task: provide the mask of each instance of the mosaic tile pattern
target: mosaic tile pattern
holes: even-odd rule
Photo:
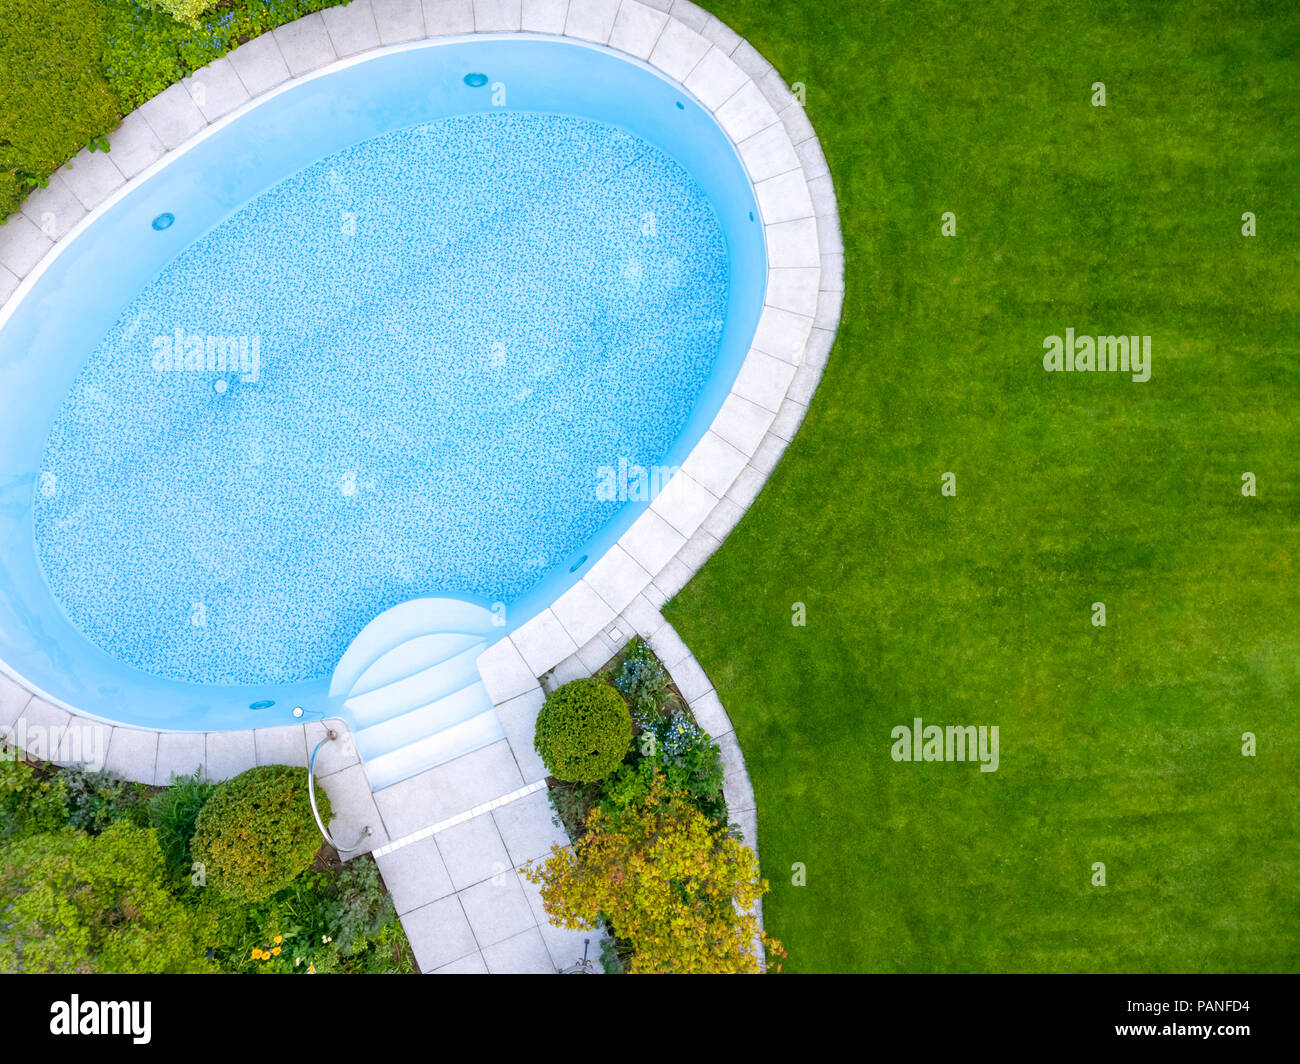
[[[377,138],[323,160],[260,196],[184,252],[129,306],[92,356],[53,425],[36,490],[36,538],[47,581],[72,620],[105,652],[154,674],[200,683],[278,683],[325,676],[361,626],[385,609],[421,594],[461,591],[509,602],[569,558],[622,504],[597,498],[599,467],[655,463],[682,430],[715,358],[727,304],[727,255],[720,227],[704,194],[682,167],[638,138],[596,122],[556,115],[489,113],[436,122]],[[215,368],[225,339],[226,372]]]

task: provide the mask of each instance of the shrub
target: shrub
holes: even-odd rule
[[[34,836],[0,849],[0,897],[4,897],[4,934],[0,936],[0,971],[35,973],[185,973],[211,971],[202,946],[206,934],[201,917],[173,898],[162,883],[163,861],[152,831],[119,820],[96,837],[65,828],[55,833]]]
[[[169,875],[174,879],[188,877],[192,869],[191,845],[199,813],[215,788],[214,784],[202,781],[197,771],[193,776],[175,778],[169,786],[150,800],[148,811]]]
[[[67,786],[60,775],[46,776],[38,773],[34,767],[17,756],[15,751],[0,749],[0,842],[8,841],[58,830],[67,822]]]
[[[623,765],[605,783],[601,803],[608,813],[621,810],[643,799],[656,776],[664,776],[670,790],[684,794],[692,804],[711,820],[723,826],[727,825],[727,811],[723,790],[724,771],[720,748],[688,718],[675,717],[661,722],[659,728],[642,732],[640,748],[644,755],[632,765]]]
[[[523,873],[532,882],[540,884],[545,911],[560,925],[569,928],[592,927],[605,915],[616,938],[627,941],[634,950],[626,969],[632,973],[754,973],[760,966],[752,945],[757,935],[774,958],[782,955],[780,944],[760,933],[753,907],[769,887],[760,877],[756,856],[693,806],[683,793],[670,791],[663,775],[656,775],[646,795],[616,813],[598,807],[588,816],[588,832],[570,849],[555,847],[541,869],[529,862]]]
[[[0,131],[0,220],[14,211],[31,188],[46,183],[49,174],[94,138],[115,128],[120,117],[115,99],[99,67],[104,15],[101,0],[24,0],[0,4]]]
[[[216,5],[220,0],[142,0],[144,6],[164,13],[170,16],[175,20],[191,26],[197,25],[199,16]]]
[[[592,677],[571,682],[562,686],[548,696],[536,722],[535,747],[549,771],[558,779],[569,781],[592,781],[602,779],[615,769],[626,755],[632,736],[632,724],[627,705],[616,691],[600,678]]]
[[[218,785],[199,812],[191,847],[194,858],[203,864],[208,884],[230,897],[251,901],[265,899],[287,886],[310,866],[322,842],[314,821],[306,791],[308,775],[306,769],[277,765],[254,768]],[[328,822],[331,814],[328,799],[318,787],[317,800],[323,821]]]

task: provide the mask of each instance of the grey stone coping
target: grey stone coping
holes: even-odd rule
[[[834,188],[827,163],[807,115],[774,67],[718,18],[684,0],[358,0],[305,17],[248,42],[145,103],[110,136],[111,153],[80,152],[0,228],[0,301],[20,295],[51,252],[134,182],[220,122],[288,82],[377,50],[429,38],[476,33],[539,33],[573,38],[626,53],[678,81],[710,111],[733,142],[753,183],[762,218],[769,262],[766,299],[755,337],[727,399],[709,429],[648,510],[568,593],[481,655],[478,668],[504,722],[520,782],[543,771],[531,748],[531,726],[541,694],[536,677],[599,667],[617,648],[605,652],[611,625],[629,625],[645,636],[651,626],[671,656],[681,649],[657,610],[691,579],[752,504],[802,421],[830,353],[843,302],[843,250]],[[295,762],[321,724],[229,733],[160,733],[98,724],[37,698],[0,674],[0,727],[10,712],[55,726],[106,729],[106,765],[123,777],[154,783],[201,766],[213,779],[236,773],[266,758]],[[688,651],[669,664],[702,723],[729,750],[729,807],[743,815],[746,839],[755,839],[752,793],[729,720]],[[379,808],[359,796],[364,774],[353,751],[350,762],[321,777],[348,806],[383,824]]]

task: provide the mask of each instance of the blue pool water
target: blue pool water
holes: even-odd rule
[[[0,669],[56,703],[129,726],[205,731],[267,726],[334,713],[329,677],[345,647],[390,606],[431,595],[505,604],[495,636],[509,635],[590,571],[649,504],[636,468],[680,466],[719,411],[751,343],[764,300],[767,265],[760,211],[738,153],[708,111],[679,86],[639,62],[581,42],[507,36],[415,42],[292,81],[210,129],[120,191],[61,242],[0,314]]]
[[[571,116],[495,113],[454,117],[381,136],[327,157],[263,194],[181,253],[128,307],[93,353],[54,422],[41,466],[34,530],[46,579],[71,619],[101,649],[150,673],[203,684],[281,683],[326,676],[360,627],[382,610],[419,595],[452,591],[510,603],[583,543],[626,501],[601,497],[601,469],[655,464],[681,431],[717,353],[727,306],[727,251],[717,219],[698,183],[666,153],[613,126]],[[225,373],[186,350],[210,337],[237,339]]]

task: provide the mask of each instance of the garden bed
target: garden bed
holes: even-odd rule
[[[590,679],[575,681],[551,693],[538,721],[538,748],[553,774],[547,779],[553,810],[574,844],[573,854],[555,853],[542,870],[525,870],[542,887],[549,914],[572,921],[565,926],[601,926],[605,932],[600,961],[608,974],[636,971],[751,971],[759,968],[748,942],[738,947],[737,927],[752,936],[760,933],[748,910],[766,889],[751,850],[743,847],[739,827],[730,823],[724,795],[721,750],[699,725],[662,664],[643,641],[635,638]],[[630,738],[597,770],[578,778],[560,779],[555,765],[559,740],[570,740],[579,752],[629,735],[610,731],[603,717],[611,700],[630,721]],[[570,735],[546,713],[576,688],[573,730],[589,729],[583,737]],[[663,944],[684,920],[694,926],[697,942],[691,950],[677,950]],[[589,889],[604,873],[608,889]],[[763,939],[775,955],[781,955],[780,944]]]
[[[417,966],[375,862],[366,854],[343,863],[334,847],[321,843],[305,799],[306,770],[275,765],[253,770],[221,785],[183,777],[167,787],[154,787],[44,762],[28,762],[15,749],[0,747],[0,895],[6,899],[6,934],[0,941],[0,970],[21,972],[202,973],[414,973]],[[269,783],[282,800],[269,802],[258,792],[254,805],[266,815],[251,816],[238,804],[241,788]]]

